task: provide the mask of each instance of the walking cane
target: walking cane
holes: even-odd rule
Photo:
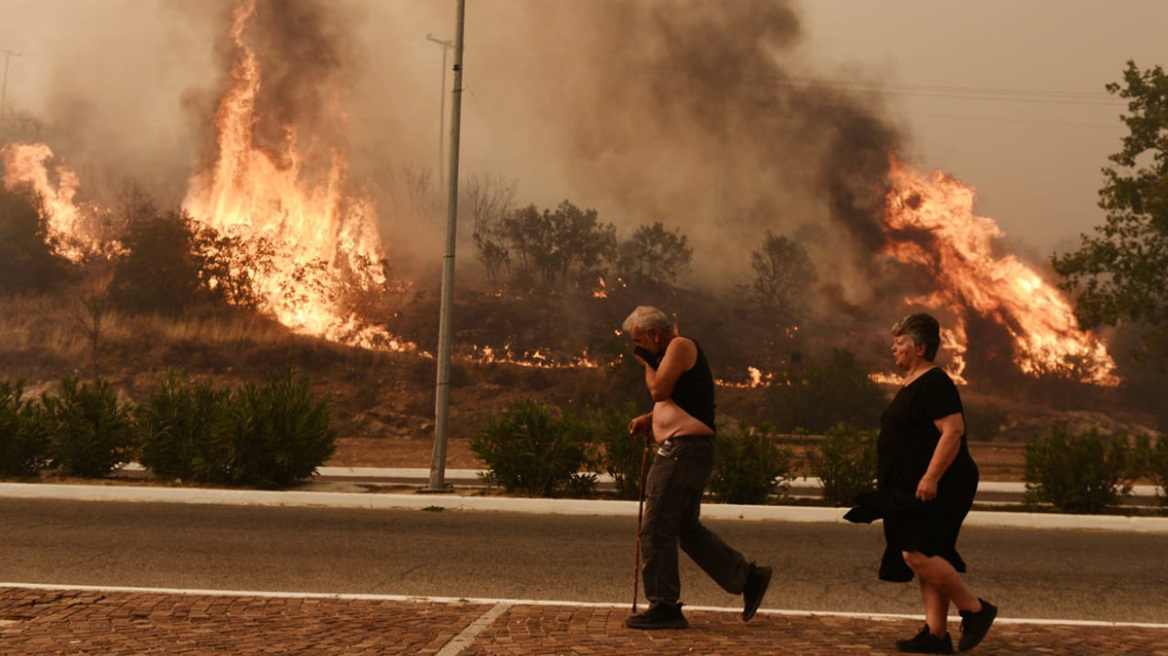
[[[647,439],[643,444],[642,460],[639,484],[639,500],[637,530],[635,543],[634,560],[634,588],[632,606],[632,612],[636,614],[639,589],[638,589],[640,574],[640,536],[642,525],[644,502],[644,485],[645,481],[647,456],[650,449],[650,444]]]

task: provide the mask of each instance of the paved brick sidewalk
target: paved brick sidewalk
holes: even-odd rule
[[[489,655],[664,656],[675,654],[729,655],[790,654],[821,656],[848,654],[890,654],[893,641],[916,631],[918,622],[760,613],[751,624],[743,624],[734,613],[698,610],[689,613],[691,628],[685,631],[633,632],[621,626],[628,609],[618,608],[395,601],[340,598],[168,594],[149,592],[107,592],[0,588],[0,654],[9,655],[257,655],[264,654],[485,656]],[[1100,626],[1058,626],[1000,622],[975,654],[1076,656],[1105,655],[1168,656],[1168,629]]]

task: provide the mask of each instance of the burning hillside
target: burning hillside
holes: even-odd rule
[[[798,15],[786,2],[754,1],[714,8],[694,1],[686,13],[667,3],[577,3],[570,9],[523,3],[523,11],[539,17],[571,15],[579,50],[593,57],[514,62],[494,54],[493,67],[543,80],[554,73],[575,80],[561,93],[547,94],[547,85],[484,74],[475,80],[476,126],[501,142],[548,141],[558,162],[529,156],[528,167],[562,171],[576,193],[597,198],[629,221],[664,215],[694,237],[701,293],[719,300],[716,321],[732,323],[729,271],[742,273],[753,243],[765,231],[809,234],[808,249],[822,279],[817,292],[825,299],[834,292],[850,306],[875,308],[841,329],[839,317],[808,317],[807,335],[877,334],[894,319],[873,282],[888,266],[927,272],[927,288],[895,289],[896,311],[920,304],[953,317],[944,339],[959,377],[972,323],[992,322],[1011,339],[1012,364],[1027,375],[1054,375],[1106,385],[1116,384],[1115,366],[1100,342],[1077,328],[1067,300],[1017,257],[993,253],[1000,233],[992,221],[972,214],[973,190],[941,173],[922,178],[888,155],[901,151],[897,131],[875,113],[879,104],[811,84],[794,84],[787,58],[799,36]],[[340,29],[326,20],[336,5],[314,1],[235,0],[221,45],[221,83],[201,120],[211,126],[180,205],[198,225],[244,244],[234,268],[254,283],[259,310],[296,332],[367,348],[419,351],[420,333],[437,325],[430,315],[409,322],[412,332],[391,335],[378,301],[407,287],[431,285],[424,272],[405,283],[389,275],[389,252],[411,235],[393,230],[393,242],[382,242],[393,202],[371,192],[346,140],[353,60],[339,43],[356,38],[352,24]],[[508,304],[477,303],[473,311],[516,314],[496,322],[474,314],[471,362],[595,368],[605,363],[597,344],[630,306],[643,303],[614,275],[580,291],[589,301],[566,304],[571,310],[537,323],[531,305],[542,300],[525,288]],[[69,261],[115,256],[121,249],[103,219],[110,210],[75,202],[83,181],[45,144],[11,144],[3,148],[6,188],[31,187],[40,197],[50,240]],[[598,54],[610,52],[613,37],[629,44],[623,68],[596,67]],[[519,21],[493,20],[483,27],[500,42],[513,42]],[[751,364],[747,386],[789,379]],[[520,99],[531,114],[555,119],[529,124],[509,118]],[[578,344],[547,344],[571,330]],[[379,89],[378,102],[407,104],[406,93],[386,99]],[[648,77],[627,73],[631,68],[666,73]],[[661,112],[661,98],[671,98],[669,112]],[[710,33],[751,36],[712,39]],[[681,297],[662,292],[661,303]],[[729,328],[718,339],[734,341]],[[492,124],[493,108],[504,118]],[[377,155],[388,162],[397,152]]]

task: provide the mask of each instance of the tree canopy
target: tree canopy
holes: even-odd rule
[[[1083,235],[1078,251],[1052,256],[1052,264],[1055,270],[1066,278],[1062,288],[1078,293],[1075,313],[1085,329],[1130,322],[1147,327],[1144,337],[1144,356],[1168,356],[1168,76],[1159,65],[1143,71],[1129,60],[1121,82],[1108,84],[1107,91],[1128,101],[1128,114],[1120,116],[1130,133],[1122,139],[1122,150],[1108,158],[1113,164],[1102,169],[1106,182],[1099,192],[1099,205],[1107,211],[1106,224],[1097,227],[1093,235]]]

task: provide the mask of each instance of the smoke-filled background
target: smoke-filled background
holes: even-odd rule
[[[601,220],[631,227],[654,221],[685,231],[695,249],[693,279],[712,284],[745,276],[743,250],[759,241],[764,230],[819,236],[807,246],[830,245],[832,270],[819,272],[852,302],[866,302],[869,257],[880,242],[881,181],[900,138],[875,94],[846,94],[807,83],[798,8],[779,1],[727,3],[629,2],[550,3],[544,2],[472,3],[469,9],[462,139],[463,177],[493,174],[518,181],[518,202],[550,207],[565,199],[599,210]],[[81,176],[83,194],[98,195],[130,180],[167,202],[180,202],[193,171],[214,154],[210,128],[229,59],[230,3],[129,0],[125,2],[6,3],[12,14],[42,27],[44,36],[13,64],[24,70],[11,105],[42,117],[50,144]],[[437,107],[441,96],[441,48],[423,35],[451,39],[452,3],[366,2],[261,2],[250,40],[264,63],[257,145],[280,144],[290,123],[317,141],[344,143],[352,163],[352,180],[401,196],[399,180],[422,171],[439,180]],[[380,217],[385,227],[410,223],[409,206],[382,198]],[[391,252],[402,249],[392,229],[385,237]],[[421,239],[409,249],[434,245]]]
[[[882,350],[891,320],[930,295],[945,300],[965,342],[1006,368],[1032,325],[1007,313],[973,307],[962,292],[937,293],[938,270],[946,266],[937,226],[887,225],[894,159],[928,167],[895,100],[882,92],[888,66],[854,62],[832,71],[804,23],[813,8],[778,0],[697,1],[598,0],[578,3],[512,0],[468,2],[461,150],[463,186],[494,192],[513,207],[553,208],[563,201],[599,211],[599,221],[615,225],[621,239],[654,222],[688,237],[693,263],[674,281],[678,288],[721,300],[750,282],[753,254],[769,234],[788,237],[808,252],[815,282],[808,300],[813,329],[830,330],[829,341],[873,355]],[[115,0],[107,2],[3,0],[5,45],[21,51],[13,60],[3,139],[45,142],[80,179],[79,200],[112,205],[130,189],[142,190],[161,208],[182,206],[197,214],[223,205],[219,195],[249,186],[261,158],[305,184],[307,201],[340,189],[344,202],[325,201],[344,218],[373,216],[391,275],[434,297],[444,224],[444,151],[449,138],[438,107],[450,110],[451,75],[443,69],[443,40],[453,39],[454,2],[352,0],[241,1]],[[491,287],[470,240],[479,217],[461,206],[459,285],[467,290]],[[905,182],[895,195],[906,216],[928,207],[928,194]],[[291,205],[277,193],[244,190],[249,208]],[[889,234],[926,257],[893,255]],[[724,337],[730,338],[733,316],[717,316]],[[1003,242],[984,254],[989,260],[1011,249]],[[791,340],[780,360],[802,347]],[[572,321],[585,334],[596,327]],[[1040,256],[1033,268],[1047,276]]]

